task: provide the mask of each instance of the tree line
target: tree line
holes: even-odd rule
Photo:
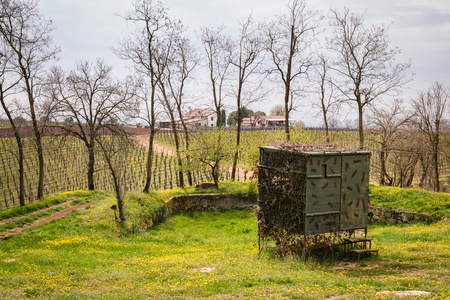
[[[80,138],[88,152],[88,189],[94,189],[95,149],[100,149],[115,181],[118,201],[121,195],[119,175],[114,165],[120,151],[126,151],[131,141],[123,124],[141,118],[150,129],[144,192],[149,192],[152,177],[153,145],[158,128],[156,121],[163,114],[172,121],[181,187],[185,185],[183,173],[187,172],[188,184],[192,184],[189,166],[197,156],[199,143],[191,140],[188,125],[182,116],[189,104],[189,88],[196,84],[194,71],[206,70],[209,92],[203,96],[211,100],[210,106],[217,114],[217,131],[224,125],[224,107],[232,100],[237,120],[241,120],[246,109],[252,102],[264,100],[270,91],[265,86],[279,87],[284,100],[285,140],[290,141],[289,115],[305,100],[305,94],[316,99],[315,104],[321,108],[324,125],[327,131],[342,105],[347,104],[356,109],[358,115],[359,147],[364,150],[364,132],[366,111],[370,108],[377,119],[377,101],[384,96],[399,95],[403,86],[412,80],[409,62],[396,62],[400,49],[391,46],[388,37],[389,26],[382,24],[368,26],[364,21],[364,15],[353,14],[349,8],[333,9],[327,14],[333,33],[325,38],[318,33],[325,16],[323,12],[308,8],[306,0],[289,0],[284,13],[259,23],[251,15],[239,21],[239,33],[231,37],[224,26],[208,26],[200,28],[196,41],[192,38],[183,22],[172,18],[162,3],[150,0],[135,0],[131,10],[120,17],[129,24],[130,33],[113,48],[114,53],[132,67],[132,74],[122,78],[113,78],[112,67],[100,59],[94,62],[80,61],[74,70],[66,70],[55,65],[60,49],[52,42],[53,24],[39,13],[38,1],[32,0],[0,0],[0,103],[15,135],[20,178],[20,203],[24,205],[23,168],[23,139],[18,128],[23,125],[16,121],[23,117],[31,121],[39,164],[38,198],[42,198],[45,174],[41,134],[47,126],[63,125],[66,134]],[[414,107],[415,128],[423,132],[430,142],[436,174],[442,131],[446,124],[444,112],[447,108],[448,88],[437,82],[426,92],[417,96]],[[231,178],[235,179],[239,153],[241,122],[237,122],[236,139],[233,156]],[[378,126],[383,122],[382,112],[378,111]],[[217,145],[222,145],[220,134],[214,138]],[[215,171],[219,162],[208,163]],[[103,134],[106,130],[110,134],[107,139]]]

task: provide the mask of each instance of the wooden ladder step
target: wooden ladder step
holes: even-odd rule
[[[344,238],[344,252],[348,252],[346,251],[351,250],[355,247],[353,246],[358,247],[359,244],[359,249],[364,249],[371,248],[371,244],[372,240],[371,238]]]
[[[358,254],[358,263],[360,260],[360,254],[363,253],[372,253],[372,252],[377,254],[378,257],[378,249],[353,249],[349,252],[351,252],[351,254],[356,253]]]
[[[373,240],[370,238],[344,238],[344,242],[345,241],[349,243],[368,242],[370,242]]]

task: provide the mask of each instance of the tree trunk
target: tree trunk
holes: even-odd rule
[[[406,182],[406,186],[409,187],[411,186],[415,176],[415,169],[418,161],[418,157],[416,156],[414,156],[413,161],[411,164],[409,177]]]
[[[190,161],[189,150],[190,142],[189,131],[182,115],[181,105],[177,105],[177,108],[180,118],[183,128],[185,136],[186,152],[186,161],[188,162]],[[189,185],[192,186],[193,184],[192,175],[190,170],[188,168],[187,172],[188,180]],[[181,179],[183,177],[183,173],[181,171],[179,174]],[[178,102],[181,103],[181,102],[182,101]]]
[[[155,86],[152,86],[152,90],[150,110],[150,128],[149,145],[147,157],[146,170],[146,175],[145,184],[143,190],[144,193],[149,193],[152,176],[153,156],[153,151],[154,139],[156,132],[155,125],[156,127],[155,108]]]
[[[289,112],[288,108],[289,102],[289,97],[288,90],[289,88],[287,86],[287,92],[286,90],[287,95],[285,95],[285,133],[286,141],[290,141],[290,134],[289,117]]]
[[[154,79],[154,75],[152,73],[151,78],[152,86],[150,102],[150,112],[148,109],[148,101],[146,102],[147,106],[147,109],[149,120],[150,129],[149,144],[146,167],[146,175],[145,184],[143,190],[144,193],[149,193],[152,176],[153,156],[153,151],[154,139],[156,132],[156,128],[155,130],[156,125],[155,106],[155,92],[157,86]]]
[[[24,156],[22,139],[13,118],[4,101],[3,87],[0,87],[0,101],[3,108],[13,130],[18,150],[19,177],[19,202],[20,206],[25,206],[25,193],[24,170]]]
[[[43,197],[44,181],[44,166],[45,164],[43,154],[43,148],[41,138],[41,133],[40,133],[36,119],[35,120],[35,116],[33,121],[32,119],[33,129],[34,131],[37,150],[38,158],[38,167],[39,173],[38,178],[37,199],[41,199]],[[34,112],[31,114],[34,115]]]
[[[242,113],[240,107],[240,98],[238,97],[239,98],[238,103],[238,118],[237,116],[238,122],[237,128],[236,145],[236,149],[233,161],[231,179],[233,181],[235,181],[236,175],[237,164],[239,152],[240,139],[241,123],[241,117]]]
[[[38,124],[35,112],[35,100],[33,90],[33,78],[30,78],[29,69],[28,70],[29,65],[24,64],[23,58],[24,59],[22,55],[19,55],[19,63],[24,82],[26,87],[26,91],[28,99],[29,104],[30,114],[33,129],[35,137],[37,153],[38,157],[38,178],[37,199],[41,199],[43,197],[44,181],[44,163],[43,150],[41,138],[41,133],[39,130]]]
[[[381,185],[385,185],[385,177],[386,169],[385,156],[385,152],[383,147],[383,145],[379,155],[380,162],[380,166],[379,183]]]
[[[379,185],[392,185],[392,178],[388,175],[386,165],[387,160],[389,155],[389,151],[387,149],[386,143],[382,142],[381,146],[381,150],[379,155],[380,163],[380,164]],[[390,184],[386,184],[386,179],[388,179]]]
[[[439,171],[439,142],[438,139],[435,143],[433,151],[433,155],[434,179],[435,183],[434,186],[434,190],[437,192],[441,191],[440,190]]]
[[[422,187],[426,186],[426,183],[428,175],[429,162],[428,155],[427,153],[424,153],[420,158],[422,173],[421,171],[421,176],[419,186]]]
[[[113,177],[114,187],[115,192],[117,201],[117,206],[119,213],[119,218],[122,222],[126,220],[124,213],[123,204],[122,194],[120,185],[119,180],[110,160],[105,156],[106,160],[107,158],[109,168],[112,176]]]
[[[193,186],[193,178],[191,170],[188,170],[187,173],[188,178],[188,182],[190,186]]]
[[[184,186],[184,182],[183,173],[182,168],[183,170],[183,165],[180,152],[180,144],[178,135],[176,127],[174,120],[174,117],[172,112],[170,112],[171,117],[172,121],[172,127],[174,139],[175,144],[176,148],[177,162],[179,170],[178,173],[180,178],[179,179],[179,186],[183,188]]]
[[[93,190],[95,189],[94,180],[95,157],[95,150],[94,152],[95,143],[93,140],[93,138],[91,138],[91,140],[88,146],[88,188],[89,190]]]
[[[43,154],[43,150],[41,138],[41,133],[39,129],[35,113],[34,106],[34,99],[30,91],[31,89],[28,88],[28,94],[30,106],[30,113],[32,121],[32,125],[35,137],[36,146],[38,158],[38,180],[37,195],[37,199],[41,199],[43,197],[44,179],[44,163],[45,165]]]
[[[358,103],[358,120],[359,126],[358,124],[359,138],[359,149],[362,150],[364,149],[364,135],[363,116],[363,107],[362,105]]]
[[[284,97],[285,105],[285,133],[286,141],[290,141],[290,131],[289,116],[290,112],[289,105],[290,85],[291,81],[291,77],[292,61],[294,53],[294,33],[295,29],[294,24],[291,28],[290,50],[289,58],[288,61],[286,77],[285,86],[285,99]]]
[[[219,167],[218,163],[216,164],[212,167],[212,175],[214,183],[215,188],[218,188],[219,176]]]
[[[105,149],[101,142],[99,142],[99,144],[102,149],[104,157],[106,161],[112,177],[113,177],[114,189],[116,195],[117,201],[117,206],[119,213],[119,218],[122,222],[126,220],[124,213],[121,184],[117,174],[110,156],[109,157],[106,149]]]
[[[237,113],[238,111],[237,120],[237,124],[236,149],[233,161],[232,172],[231,177],[232,181],[235,181],[236,175],[237,164],[239,151],[241,127],[242,112],[241,105],[241,96],[243,81],[243,71],[241,67],[239,69],[239,82],[237,98]]]
[[[121,191],[121,187],[115,171],[113,167],[110,167],[110,170],[113,177],[114,183],[114,187],[116,195],[117,201],[117,205],[119,213],[119,218],[121,221],[125,221],[126,219],[124,214],[123,203],[122,195]]]
[[[146,171],[146,175],[145,184],[143,190],[144,193],[149,193],[152,176],[153,155],[154,132],[154,128],[151,128],[150,132],[149,141],[149,147],[147,156]]]
[[[326,143],[328,144],[330,143],[329,128],[327,117],[325,110],[323,112],[324,118],[324,122],[326,134]]]
[[[19,200],[20,206],[24,206],[25,204],[25,197],[24,166],[24,159],[23,144],[20,135],[19,135],[15,133],[15,137],[18,149],[18,154],[19,154],[18,158],[19,168]]]

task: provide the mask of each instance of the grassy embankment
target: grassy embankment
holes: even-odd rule
[[[127,222],[123,225],[114,220],[114,212],[109,208],[116,201],[110,192],[69,192],[52,196],[58,203],[73,199],[79,202],[92,201],[90,208],[71,213],[65,217],[9,237],[0,242],[0,298],[9,299],[37,298],[48,299],[169,299],[218,299],[325,299],[333,297],[340,299],[393,299],[401,291],[419,291],[430,292],[422,297],[438,299],[450,299],[450,223],[444,223],[392,226],[370,225],[369,233],[380,253],[358,263],[338,254],[332,259],[308,258],[306,262],[295,256],[277,257],[271,244],[258,255],[256,218],[250,210],[236,210],[225,212],[187,212],[171,216],[160,224],[147,229],[153,221],[160,221],[158,211],[167,196],[190,190],[172,190],[149,195],[133,194],[126,199]],[[242,183],[223,183],[221,188],[254,195],[255,183]],[[390,192],[388,188],[378,189],[371,187],[372,198],[381,203]],[[447,206],[450,197],[447,193],[440,201]]]

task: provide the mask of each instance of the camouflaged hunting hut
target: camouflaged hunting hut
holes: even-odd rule
[[[261,209],[265,224],[296,232],[303,235],[363,229],[367,230],[369,197],[369,170],[370,152],[362,151],[356,151],[346,148],[331,145],[319,146],[289,143],[277,146],[260,147],[259,178],[259,197],[258,202]]]

